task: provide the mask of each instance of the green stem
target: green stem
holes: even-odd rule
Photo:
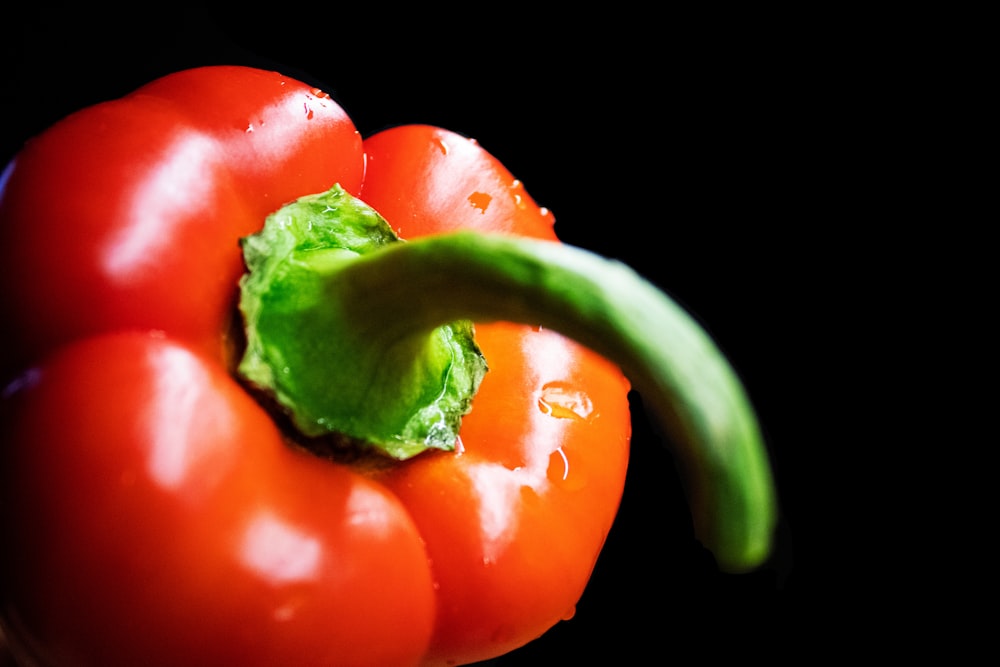
[[[686,483],[696,534],[724,570],[737,572],[753,568],[768,557],[776,518],[776,499],[766,450],[754,411],[736,374],[707,333],[672,300],[625,265],[567,245],[512,236],[493,236],[464,232],[400,242],[384,220],[368,206],[337,188],[297,200],[269,217],[260,233],[242,240],[248,271],[241,282],[241,308],[246,323],[247,347],[238,370],[244,379],[273,396],[304,436],[346,438],[401,460],[430,448],[451,449],[487,366],[472,336],[471,321],[512,321],[554,329],[618,363],[651,412],[661,418]]]
[[[682,308],[627,266],[565,244],[461,232],[390,245],[340,266],[337,280],[346,316],[390,339],[461,319],[528,323],[556,330],[619,364],[647,405],[662,420],[685,478],[698,539],[713,552],[721,569],[737,572],[755,567],[769,556],[776,513],[776,500],[767,453],[756,417],[739,378],[711,338]]]

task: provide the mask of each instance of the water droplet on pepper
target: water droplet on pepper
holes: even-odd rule
[[[474,208],[480,209],[480,210],[484,215],[492,199],[492,196],[486,193],[480,192],[473,192],[467,199]]]
[[[575,389],[565,382],[551,382],[543,385],[538,398],[538,407],[544,413],[559,418],[565,418],[583,420],[589,420],[594,410],[592,401],[584,391]]]
[[[569,475],[569,460],[561,447],[554,451],[550,457],[550,462],[547,471],[549,479],[553,480],[566,481]]]

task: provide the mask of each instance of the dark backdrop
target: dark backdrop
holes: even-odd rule
[[[156,76],[198,64],[237,63],[277,69],[320,86],[342,104],[364,135],[394,124],[417,122],[441,125],[476,138],[507,165],[539,203],[554,211],[562,239],[628,262],[686,306],[712,333],[745,381],[765,428],[781,494],[782,512],[777,554],[759,573],[724,576],[692,537],[687,509],[669,456],[636,401],[634,454],[620,514],[575,618],[496,664],[568,664],[610,653],[618,664],[650,664],[733,652],[766,660],[799,647],[803,629],[823,629],[812,616],[824,607],[822,587],[807,590],[806,573],[817,565],[805,540],[818,518],[805,505],[819,478],[814,436],[827,418],[815,391],[828,369],[817,337],[827,326],[814,307],[820,293],[814,270],[821,241],[836,220],[837,202],[823,182],[825,156],[840,140],[827,91],[836,69],[810,49],[809,25],[794,38],[758,15],[750,25],[744,16],[616,13],[560,19],[508,8],[475,14],[402,16],[387,8],[310,15],[291,4],[283,16],[248,8],[232,13],[176,9],[148,14],[139,7],[109,20],[82,8],[28,9],[22,22],[4,28],[3,159],[9,158],[25,138],[79,107],[126,93]],[[603,214],[612,203],[621,215],[608,220]]]

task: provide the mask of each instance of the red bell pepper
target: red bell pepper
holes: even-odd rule
[[[775,503],[764,445],[741,384],[706,334],[673,302],[626,268],[556,242],[551,212],[539,207],[508,171],[477,143],[437,127],[403,125],[362,140],[348,116],[328,95],[277,73],[234,66],[186,70],[152,82],[127,97],[76,112],[29,142],[4,172],[0,206],[0,305],[5,313],[0,467],[0,622],[16,652],[41,664],[219,664],[456,665],[487,659],[521,647],[573,613],[617,512],[628,460],[630,425],[627,394],[633,384],[662,413],[689,483],[697,532],[725,570],[750,570],[768,557]],[[328,246],[312,235],[352,214],[385,237],[385,248],[345,232]],[[410,419],[395,431],[400,414],[442,414],[438,420]]]

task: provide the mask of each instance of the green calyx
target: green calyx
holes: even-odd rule
[[[248,344],[238,370],[245,379],[274,398],[305,437],[335,434],[378,449],[396,459],[406,459],[428,449],[453,450],[462,416],[469,411],[473,397],[486,371],[486,363],[475,343],[472,324],[465,320],[401,330],[380,325],[391,313],[373,311],[393,307],[373,294],[362,303],[348,303],[351,282],[342,278],[344,268],[362,256],[401,241],[378,213],[337,186],[324,193],[303,197],[269,216],[261,232],[241,240],[248,271],[241,281],[241,306]]]

